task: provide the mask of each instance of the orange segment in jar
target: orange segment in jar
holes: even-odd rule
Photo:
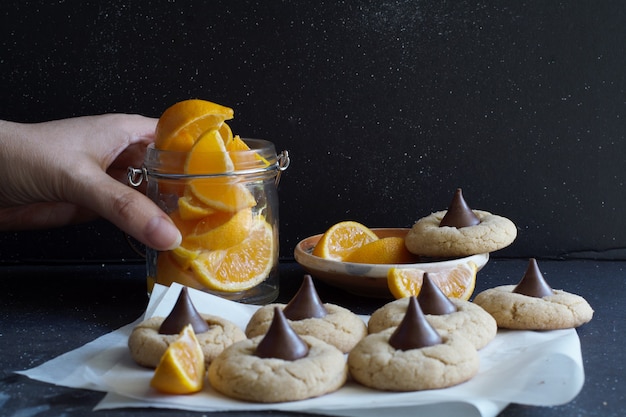
[[[226,249],[242,242],[249,235],[252,225],[253,217],[251,208],[245,208],[234,213],[228,212],[217,212],[200,220],[190,234],[186,236],[186,242],[190,247],[207,250],[215,250]]]
[[[199,289],[202,287],[199,282],[195,279],[193,271],[188,267],[184,267],[179,263],[180,255],[175,255],[173,251],[159,253],[156,268],[156,282],[165,286],[169,286],[174,282],[176,282],[189,287]],[[190,266],[190,261],[186,263]]]
[[[195,179],[190,184],[190,188],[196,198],[215,210],[222,211],[234,212],[255,206],[256,202],[253,195],[244,185],[236,183],[230,184],[226,184],[215,178],[208,178],[204,179]]]
[[[227,148],[236,170],[242,170],[258,168],[259,166],[264,167],[269,166],[269,162],[257,152],[250,149],[250,148],[237,134],[233,139],[231,143]]]
[[[201,135],[191,149],[186,159],[184,172],[188,175],[195,175],[218,174],[228,173],[234,171],[234,165],[226,150],[223,140],[218,130],[213,129],[206,132]]]
[[[230,108],[209,101],[194,99],[178,102],[166,109],[160,117],[155,132],[155,147],[162,150],[179,151],[185,152],[190,150],[198,137],[204,132],[211,129],[219,129],[225,120],[231,120],[234,116],[234,111]]]
[[[192,193],[185,190],[183,197],[180,197],[178,201],[178,207],[181,219],[186,220],[196,220],[201,219],[215,213],[217,211],[212,208],[207,206],[197,199]]]
[[[341,261],[350,253],[356,249],[369,243],[379,239],[375,233],[367,227],[360,223],[353,221],[344,221],[331,226],[322,236],[316,245],[312,253],[314,256]]]
[[[207,206],[220,211],[234,212],[245,208],[252,207],[256,204],[254,197],[244,185],[234,182],[233,178],[226,176],[208,178],[197,178],[190,180],[189,187],[194,196],[200,201]],[[226,174],[234,171],[234,165],[228,153],[219,132],[213,130],[202,135],[190,151],[185,166],[185,172],[190,175],[215,174]]]
[[[206,287],[213,290],[228,292],[233,292],[247,290],[261,283],[268,275],[272,267],[275,254],[275,245],[273,228],[261,215],[254,218],[252,229],[246,239],[239,244],[223,250],[207,251],[201,252],[197,259],[192,262],[192,268],[199,282]]]
[[[219,128],[218,130],[223,140],[225,146],[227,150],[233,140],[233,135],[232,131],[230,127],[227,123],[224,122]]]

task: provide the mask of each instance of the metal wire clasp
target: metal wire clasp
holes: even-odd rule
[[[127,177],[129,184],[133,186],[133,187],[137,187],[141,185],[144,179],[147,178],[147,171],[145,167],[140,168],[128,167]]]
[[[282,172],[286,170],[289,167],[290,163],[290,159],[289,154],[287,150],[283,150],[277,157],[278,165],[278,171],[275,180],[276,187],[279,183]]]

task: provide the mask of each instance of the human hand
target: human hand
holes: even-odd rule
[[[137,115],[108,114],[74,118],[40,123],[26,124],[0,121],[0,176],[2,183],[0,190],[0,230],[20,230],[56,227],[88,220],[102,216],[141,242],[158,250],[165,250],[177,247],[182,239],[180,233],[166,214],[144,195],[125,184],[128,166],[142,166],[146,146],[153,141],[157,120]]]

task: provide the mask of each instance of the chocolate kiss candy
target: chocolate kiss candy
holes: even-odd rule
[[[389,344],[397,350],[407,350],[420,348],[440,344],[442,343],[442,338],[432,326],[427,321],[417,301],[416,297],[412,296],[409,301],[407,311],[402,321],[390,337]]]
[[[541,298],[547,296],[553,295],[554,293],[550,286],[548,285],[539,269],[535,258],[531,258],[526,271],[524,275],[512,292],[534,297]]]
[[[291,327],[280,308],[275,306],[273,320],[267,332],[256,348],[255,355],[261,358],[275,358],[292,361],[304,357],[308,354],[309,347]]]
[[[159,334],[179,334],[186,325],[191,324],[194,331],[197,334],[205,332],[209,330],[209,326],[205,320],[203,319],[195,308],[188,294],[187,287],[183,287],[180,293],[176,303],[170,313],[163,322],[159,329]]]
[[[440,223],[439,227],[447,226],[459,228],[476,225],[480,223],[480,219],[475,214],[467,204],[463,197],[461,189],[457,188],[452,200],[446,213]]]
[[[429,273],[424,273],[422,287],[417,297],[417,300],[424,314],[439,315],[444,315],[456,312],[457,308],[441,290],[438,286],[434,284],[427,274]]]
[[[283,312],[286,318],[293,321],[311,318],[322,318],[329,314],[321,301],[313,283],[311,276],[306,274],[299,290],[285,307],[284,306]]]

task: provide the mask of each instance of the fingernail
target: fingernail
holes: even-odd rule
[[[180,244],[182,240],[182,236],[180,232],[172,222],[162,217],[153,217],[148,223],[145,230],[147,239],[153,248],[161,250],[171,250],[177,248]]]

